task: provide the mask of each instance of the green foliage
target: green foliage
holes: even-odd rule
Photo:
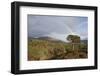
[[[80,37],[76,35],[70,35],[67,37],[67,41],[68,40],[73,43],[80,43]]]

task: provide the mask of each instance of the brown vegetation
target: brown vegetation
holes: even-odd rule
[[[83,58],[87,58],[87,52],[88,54],[87,49],[87,45],[85,44],[80,44],[82,43],[75,45],[74,46],[74,51],[72,47],[74,45],[71,43],[57,42],[47,41],[49,40],[45,40],[31,39],[33,40],[29,40],[28,43],[28,59],[29,61],[34,60],[45,60],[60,59],[76,59]]]

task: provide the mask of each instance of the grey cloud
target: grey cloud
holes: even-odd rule
[[[28,35],[29,37],[42,36],[49,34],[53,32],[61,34],[67,34],[71,32],[71,31],[74,32],[78,33],[81,32],[76,30],[79,30],[81,28],[80,25],[82,22],[87,22],[87,17],[78,17],[64,16],[45,16],[39,15],[41,16],[37,15],[28,15]],[[83,32],[84,28],[83,30],[80,31]],[[85,26],[87,26],[86,24]]]

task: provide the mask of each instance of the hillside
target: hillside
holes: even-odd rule
[[[74,46],[76,48],[73,50],[72,46],[73,48],[73,44],[71,43],[67,43],[60,40],[54,39],[56,38],[46,37],[39,37],[37,38],[29,38],[28,43],[28,59],[29,61],[34,60],[45,60],[60,59],[72,59],[83,58],[87,58],[87,52],[88,54],[87,49],[87,45],[85,44],[81,44],[81,43],[77,45]]]
[[[56,39],[51,37],[45,36],[46,37],[41,37],[35,38],[29,37],[29,40],[36,39],[40,40],[44,40],[54,42],[60,42],[67,43],[61,40]]]

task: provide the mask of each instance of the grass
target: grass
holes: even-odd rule
[[[28,40],[28,59],[29,61],[34,60],[45,60],[60,59],[72,59],[83,58],[87,58],[87,45],[86,44],[82,44],[74,45],[75,49],[73,51],[72,46],[72,44],[71,43],[59,42],[55,42],[46,40],[32,39],[30,40]]]

